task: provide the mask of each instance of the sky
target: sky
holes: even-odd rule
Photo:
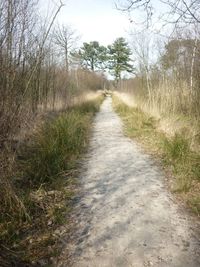
[[[115,6],[115,0],[63,0],[65,5],[60,12],[57,18],[58,22],[62,24],[69,25],[76,30],[81,37],[81,42],[99,41],[99,43],[105,46],[112,43],[116,38],[121,37],[127,37],[131,25],[129,20],[126,14],[122,14]],[[54,5],[54,8],[59,2],[59,0],[42,0],[42,14],[47,14],[50,9],[51,11]]]
[[[68,25],[73,29],[77,31],[77,35],[81,36],[79,43],[77,43],[77,47],[82,46],[82,42],[98,41],[102,45],[106,46],[113,43],[117,38],[122,37],[126,38],[131,48],[137,35],[140,30],[140,24],[131,23],[131,21],[138,22],[145,20],[145,12],[136,10],[129,16],[126,12],[122,12],[117,9],[115,4],[120,2],[126,3],[126,0],[61,0],[65,5],[58,14],[56,23],[62,24],[67,26]],[[149,40],[149,45],[155,36],[151,35],[151,31],[159,30],[162,24],[158,20],[159,16],[165,11],[165,9],[159,0],[153,0],[155,8],[154,11],[154,23],[152,24],[154,29],[150,29],[145,33]],[[53,13],[54,15],[58,6],[59,6],[60,0],[40,0],[40,12],[43,18],[48,20]],[[153,52],[152,61],[154,61],[157,56],[153,49],[149,49]],[[132,56],[135,61],[134,52]]]

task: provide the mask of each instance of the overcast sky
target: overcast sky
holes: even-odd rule
[[[58,16],[58,22],[65,24],[70,25],[79,32],[82,37],[81,41],[84,42],[94,41],[94,40],[98,41],[103,45],[107,45],[113,42],[116,38],[121,37],[126,37],[129,29],[131,25],[128,18],[125,14],[120,13],[115,7],[115,0],[62,0],[65,4]],[[53,10],[52,9],[53,5],[60,2],[57,0],[41,0],[42,8],[42,14],[48,13],[48,10]],[[49,9],[48,8],[49,3],[50,5]]]

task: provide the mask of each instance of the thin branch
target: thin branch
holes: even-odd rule
[[[185,5],[185,6],[187,10],[194,19],[199,23],[200,23],[200,20],[196,17],[194,13],[192,12],[191,11],[190,7],[192,6],[193,2],[189,8],[187,4],[184,0],[182,0],[184,5]]]
[[[26,85],[24,92],[23,92],[21,100],[17,106],[15,112],[13,112],[13,117],[12,115],[11,121],[13,120],[16,115],[16,114],[19,110],[23,100],[29,88],[30,83],[37,69],[39,63],[40,63],[42,55],[44,45],[46,41],[50,31],[52,27],[57,16],[61,9],[64,5],[62,2],[63,1],[60,1],[60,5],[54,15],[44,36],[41,44],[37,59],[35,65],[31,74]]]

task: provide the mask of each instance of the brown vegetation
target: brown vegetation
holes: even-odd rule
[[[52,249],[59,238],[51,234],[63,220],[63,216],[67,216],[74,189],[73,183],[70,182],[73,177],[76,160],[83,151],[86,143],[92,115],[98,110],[99,102],[96,91],[104,86],[105,78],[101,73],[97,74],[84,69],[72,68],[69,64],[65,49],[63,58],[63,50],[55,40],[59,41],[59,26],[54,26],[55,19],[63,5],[61,1],[48,22],[39,17],[37,10],[39,6],[38,1],[30,0],[21,1],[13,0],[2,0],[0,4],[0,151],[0,251],[0,266],[23,266],[22,262],[18,263],[20,258],[29,263],[35,261],[53,253]],[[67,54],[76,42],[76,35],[65,35],[67,44]],[[50,248],[43,251],[39,250],[44,246]],[[63,177],[67,177],[65,183]],[[67,27],[62,27],[67,31]],[[68,32],[74,32],[69,29]]]

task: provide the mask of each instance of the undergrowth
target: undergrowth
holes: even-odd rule
[[[91,116],[90,112],[85,113],[84,115],[78,111],[69,111],[67,115],[62,115],[57,119],[55,121],[46,123],[36,134],[33,139],[33,143],[29,149],[25,148],[25,152],[20,162],[24,173],[24,177],[25,181],[37,186],[43,184],[50,184],[59,176],[61,172],[68,170],[74,167],[74,160],[83,150],[86,144],[86,140],[88,132]]]
[[[163,133],[157,130],[159,121],[145,113],[141,109],[137,108],[129,107],[114,95],[113,100],[114,110],[122,117],[124,124],[124,128],[125,132],[129,137],[134,138],[143,144],[145,148],[161,158],[164,167],[173,174],[174,180],[171,187],[172,191],[179,193],[196,214],[200,215],[200,156],[197,152],[193,152],[190,148],[191,145],[189,140],[184,132],[180,132],[171,137],[168,137]]]
[[[91,128],[93,115],[99,110],[103,97],[98,97],[97,99],[80,104],[70,108],[65,112],[45,122],[29,139],[30,140],[18,149],[15,161],[16,168],[13,177],[10,177],[12,188],[12,198],[8,199],[8,194],[4,201],[1,197],[0,230],[0,266],[8,261],[8,255],[5,251],[14,252],[9,254],[10,259],[10,263],[16,261],[23,266],[23,262],[30,264],[34,263],[37,266],[43,265],[48,266],[50,258],[59,255],[58,242],[61,235],[66,234],[69,230],[67,224],[70,219],[70,213],[73,207],[73,201],[77,188],[77,168],[78,161],[87,148],[89,133]],[[59,230],[62,225],[66,225],[65,229]],[[13,201],[13,196],[17,198],[16,202]],[[16,206],[15,203],[21,204]]]

